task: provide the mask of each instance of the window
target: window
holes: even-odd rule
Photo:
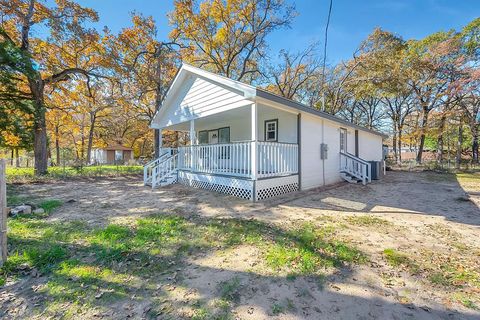
[[[198,136],[198,140],[199,144],[207,144],[226,143],[230,143],[230,127],[226,127],[217,129],[211,130],[209,130],[199,131]]]
[[[278,141],[278,120],[276,119],[274,120],[269,120],[265,121],[265,141]]]
[[[347,130],[343,128],[340,128],[340,152],[345,153],[347,152]]]
[[[198,140],[199,144],[207,144],[208,142],[208,131],[200,131],[198,136]]]
[[[218,143],[230,143],[230,128],[228,127],[224,127],[226,128],[222,128],[218,129],[219,139]]]

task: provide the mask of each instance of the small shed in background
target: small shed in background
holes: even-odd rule
[[[113,146],[108,146],[104,148],[100,148],[92,150],[91,156],[90,163],[95,164],[123,164],[128,162],[133,159],[133,149],[125,146],[119,145],[111,145]]]

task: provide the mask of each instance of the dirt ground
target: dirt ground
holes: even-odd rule
[[[170,287],[169,308],[186,318],[193,317],[188,302],[198,298],[208,301],[215,299],[215,287],[224,280],[238,278],[241,295],[232,313],[234,318],[247,319],[480,319],[480,310],[450,299],[458,293],[424,280],[406,267],[392,267],[385,259],[384,250],[390,248],[403,252],[414,263],[432,264],[459,261],[480,270],[480,181],[470,180],[461,186],[455,178],[446,178],[441,174],[422,172],[389,172],[385,178],[365,186],[343,183],[326,188],[295,193],[281,198],[254,204],[240,199],[211,192],[174,185],[153,190],[143,186],[139,178],[127,177],[92,180],[76,180],[42,184],[16,186],[18,194],[39,198],[61,199],[65,203],[49,217],[50,221],[84,220],[90,225],[102,226],[111,223],[121,223],[159,212],[220,218],[256,219],[279,225],[299,224],[304,222],[329,223],[338,227],[338,237],[353,244],[369,257],[368,263],[337,271],[327,275],[324,287],[307,277],[289,279],[285,274],[268,272],[263,266],[259,251],[255,246],[243,245],[228,251],[219,251],[193,257],[178,272],[182,274],[181,285],[163,284]],[[108,318],[144,318],[145,305],[132,301],[132,309],[124,313],[113,310],[111,314],[103,314]],[[26,279],[21,284],[0,288],[0,300],[8,294],[15,295],[31,285]],[[480,292],[474,290],[472,300],[479,301]],[[158,318],[167,318],[168,311]]]

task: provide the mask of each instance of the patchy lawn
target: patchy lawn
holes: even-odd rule
[[[66,167],[49,167],[48,172],[45,176],[39,177],[34,176],[34,167],[26,168],[7,167],[6,175],[7,177],[7,182],[14,183],[21,183],[44,182],[51,180],[57,180],[69,178],[96,177],[109,177],[113,176],[136,175],[143,173],[143,167],[138,165],[98,165],[96,166],[80,166],[74,167],[70,166]]]
[[[10,257],[0,272],[0,318],[90,318],[229,319],[311,319],[366,318],[477,319],[480,315],[480,211],[474,200],[480,190],[477,172],[455,176],[433,173],[390,172],[385,179],[366,186],[342,184],[333,188],[304,192],[257,204],[201,190],[194,190],[178,185],[153,190],[144,187],[133,176],[9,186],[8,203],[28,202],[44,208],[47,214],[11,218],[8,223]]]

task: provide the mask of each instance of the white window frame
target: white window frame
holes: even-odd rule
[[[265,121],[264,130],[264,140],[267,141],[274,142],[278,142],[278,119],[270,119],[272,120],[267,120]],[[274,132],[275,137],[273,138],[275,139],[268,138],[268,134],[271,132]],[[268,128],[270,124],[274,124],[275,126],[273,131],[271,130],[268,129]]]
[[[340,152],[343,153],[347,153],[347,136],[348,132],[346,128],[340,128]]]

